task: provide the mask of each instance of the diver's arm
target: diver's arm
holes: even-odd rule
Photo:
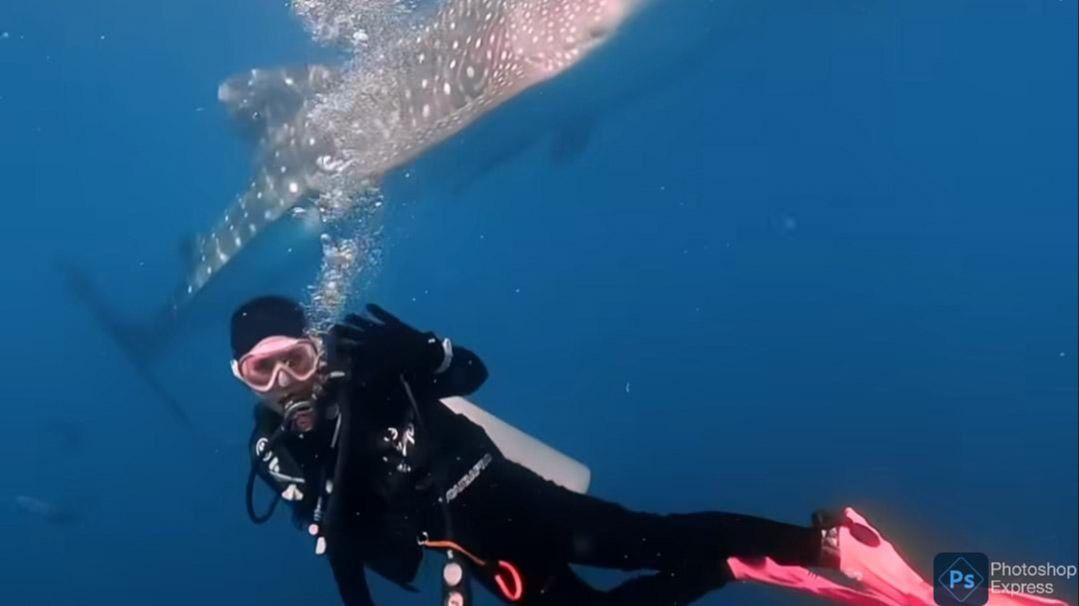
[[[427,385],[431,395],[438,398],[469,395],[479,389],[488,378],[488,371],[484,363],[477,354],[468,349],[454,345],[448,340],[439,340],[439,347],[442,351],[439,366],[420,375],[419,384],[430,381]]]
[[[346,540],[340,542],[331,542],[331,545],[337,544],[337,548],[331,547],[328,554],[331,567],[338,590],[344,606],[375,606],[369,592],[363,564]]]
[[[450,339],[443,338],[432,332],[422,332],[403,322],[376,305],[367,305],[368,316],[349,314],[343,323],[334,327],[336,341],[351,353],[353,373],[363,382],[390,379],[404,375],[414,385],[430,391],[436,398],[470,394],[479,388],[487,379],[487,369],[477,355],[470,350],[453,345]]]

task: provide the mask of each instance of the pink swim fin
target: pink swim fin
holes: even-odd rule
[[[890,543],[858,513],[850,508],[844,510],[845,522],[840,529],[839,552],[839,570],[845,578],[833,579],[803,567],[781,565],[770,559],[749,559],[729,558],[727,562],[736,580],[758,582],[795,589],[852,606],[935,606],[932,586],[913,570]],[[1010,594],[990,592],[988,606],[1067,606],[1064,601],[1023,594]]]

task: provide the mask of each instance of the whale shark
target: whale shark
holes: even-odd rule
[[[224,81],[217,96],[246,131],[257,136],[258,166],[247,188],[209,231],[194,238],[188,250],[189,269],[170,306],[174,314],[186,305],[263,230],[291,212],[309,206],[329,220],[346,211],[358,193],[479,120],[482,116],[521,93],[570,69],[608,40],[640,5],[640,0],[449,0],[426,22],[414,23],[393,40],[370,45],[361,58],[341,69],[318,66],[252,70]]]

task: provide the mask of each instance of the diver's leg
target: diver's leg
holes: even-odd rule
[[[603,593],[602,604],[606,606],[686,606],[695,602],[711,592],[720,588],[732,579],[727,567],[707,563],[677,571],[667,571],[634,577],[612,589]]]
[[[462,519],[457,530],[476,534],[477,550],[482,546],[509,559],[515,558],[574,563],[626,570],[645,569],[667,571],[691,569],[698,563],[721,563],[729,557],[769,557],[781,565],[819,565],[822,539],[819,528],[798,526],[740,514],[714,512],[664,515],[632,511],[620,505],[570,491],[544,479],[524,467],[508,461],[498,461],[492,465],[452,507]],[[482,521],[470,528],[469,520]]]
[[[730,557],[750,558],[767,556],[780,563],[795,565],[816,565],[821,552],[821,535],[818,529],[795,526],[744,515],[719,513],[664,515],[634,512],[616,504],[570,491],[543,479],[523,466],[497,459],[476,481],[451,504],[457,540],[485,558],[506,560],[520,566],[528,588],[545,587],[552,578],[562,583],[563,576],[544,576],[546,570],[556,571],[567,562],[624,570],[653,570],[661,573],[632,580],[612,591],[589,594],[588,599],[562,601],[571,604],[633,604],[633,595],[647,596],[646,604],[685,604],[726,582],[730,572],[725,560]]]
[[[582,580],[565,562],[545,561],[519,561],[513,562],[522,579],[522,592],[516,600],[508,598],[492,576],[479,573],[473,577],[492,594],[505,603],[510,603],[520,606],[605,606],[609,603],[604,592],[596,589]]]
[[[634,512],[615,504],[585,496],[563,494],[561,502],[560,518],[571,528],[572,544],[571,562],[627,570],[650,569],[658,573],[632,579],[604,594],[602,601],[595,603],[610,606],[685,606],[722,587],[733,578],[728,558],[753,559],[767,557],[784,564],[798,566],[814,566],[820,564],[822,536],[819,529],[791,525],[751,516],[718,512],[666,515]]]
[[[583,580],[565,563],[546,562],[531,564],[527,563],[517,564],[525,584],[521,597],[511,603],[523,606],[688,606],[732,579],[723,568],[712,566],[702,566],[695,570],[656,573],[633,577],[610,590],[597,589]],[[494,595],[509,603],[493,579],[479,574],[477,579]]]
[[[720,565],[729,557],[755,558],[768,557],[783,565],[817,566],[821,563],[821,531],[817,528],[797,526],[748,515],[716,512],[663,515],[631,511],[619,505],[567,491],[559,496],[557,505],[560,521],[569,527],[572,537],[571,562],[626,570],[647,569],[667,571],[692,570],[699,564],[710,563]]]

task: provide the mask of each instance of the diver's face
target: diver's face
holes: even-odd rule
[[[247,353],[231,363],[233,372],[253,393],[274,410],[287,417],[296,430],[303,432],[313,430],[317,417],[312,401],[315,389],[319,381],[318,371],[322,358],[320,345],[315,339],[273,336],[261,341]]]

